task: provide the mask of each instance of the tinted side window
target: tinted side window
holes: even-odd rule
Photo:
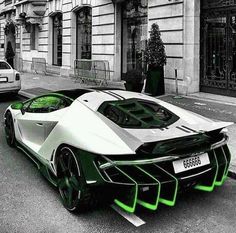
[[[68,106],[67,102],[63,99],[59,97],[53,96],[44,96],[33,100],[30,105],[27,109],[26,111],[28,112],[35,113],[47,113],[51,112],[64,108]]]
[[[7,69],[11,69],[11,67],[5,62],[0,62],[0,70]]]

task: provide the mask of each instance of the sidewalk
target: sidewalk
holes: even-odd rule
[[[159,97],[161,99],[165,101],[180,107],[194,112],[215,120],[228,121],[236,123],[236,98],[215,95],[204,93],[196,93],[186,97],[176,98],[172,95],[167,95]],[[25,97],[29,98],[52,91],[63,89],[72,89],[79,88],[88,87],[88,85],[80,84],[72,78],[64,78],[60,76],[45,75],[30,73],[21,73],[22,84],[22,88],[19,94]],[[232,160],[230,168],[230,175],[236,178],[236,125],[228,127],[229,133],[229,143],[228,143],[232,156]],[[124,88],[122,84],[118,84],[114,82],[109,82],[110,86],[117,88]]]
[[[94,87],[96,83],[91,83],[90,85],[84,84],[80,84],[79,81],[74,78],[63,77],[55,75],[48,75],[32,73],[21,73],[22,86],[21,90],[19,94],[26,97],[30,98],[36,96],[34,95],[38,95],[46,93],[49,91],[54,91],[64,89],[73,89],[87,87]],[[124,89],[124,84],[121,82],[116,82],[108,81],[108,85],[119,89]]]

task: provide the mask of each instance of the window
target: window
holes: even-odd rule
[[[6,62],[0,62],[0,70],[8,69],[12,69],[11,68]]]
[[[68,106],[69,105],[67,101],[65,99],[55,96],[45,96],[34,99],[31,103],[26,103],[26,106],[24,106],[25,111],[27,112],[34,113],[48,113],[62,109]],[[26,107],[26,110],[25,108]]]
[[[91,7],[83,7],[82,9],[78,11],[77,15],[76,42],[77,51],[76,55],[77,59],[91,59],[91,50],[92,30],[92,12]]]
[[[62,64],[62,15],[63,14],[59,13],[53,17],[53,65],[61,66]]]
[[[176,122],[179,118],[178,116],[161,106],[154,102],[141,100],[137,99],[125,99],[127,100],[115,101],[109,101],[105,102],[99,107],[98,111],[106,117],[118,125],[123,128],[137,128],[141,129],[148,128],[161,128],[166,127]]]
[[[38,29],[37,25],[33,24],[31,24],[30,38],[31,50],[37,50],[38,48]]]
[[[146,65],[144,57],[144,52],[146,48],[148,35],[148,30],[147,26],[148,18],[147,20],[148,4],[148,0],[136,0],[138,1],[131,0],[127,0],[123,5],[123,9],[122,13],[123,15],[123,26],[122,24],[123,30],[122,42],[123,50],[123,56],[122,73],[126,73],[126,72],[131,70],[136,69],[144,71],[146,70]]]

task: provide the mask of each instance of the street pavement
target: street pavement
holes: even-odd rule
[[[147,223],[137,228],[107,205],[102,206],[89,212],[81,214],[72,214],[65,210],[60,200],[58,191],[48,183],[40,173],[35,165],[25,154],[18,150],[10,147],[6,143],[3,125],[1,123],[0,132],[0,233],[78,233],[89,232],[107,233],[111,232],[116,233],[122,232],[169,233],[234,233],[236,228],[236,213],[235,209],[236,197],[236,182],[232,179],[228,179],[223,187],[216,187],[213,193],[206,193],[198,191],[191,191],[183,194],[179,194],[177,200],[175,207],[168,207],[160,204],[157,211],[153,212],[142,208],[138,208],[135,215]],[[0,95],[0,116],[2,117],[5,110],[11,103],[23,100],[20,98],[11,98],[7,96]]]

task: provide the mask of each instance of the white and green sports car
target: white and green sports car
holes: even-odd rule
[[[226,143],[228,139],[225,128],[231,124],[226,122],[216,122],[146,95],[118,90],[75,89],[77,90],[65,90],[46,94],[26,101],[13,104],[6,109],[5,116],[5,129],[7,143],[11,146],[16,146],[25,152],[37,165],[42,174],[54,185],[58,187],[65,208],[71,211],[82,210],[93,205],[99,200],[113,201],[121,208],[128,212],[134,212],[137,205],[153,210],[157,209],[159,203],[171,206],[175,205],[177,195],[179,191],[189,188],[210,192],[217,186],[221,186],[226,181],[230,160],[230,153]]]

